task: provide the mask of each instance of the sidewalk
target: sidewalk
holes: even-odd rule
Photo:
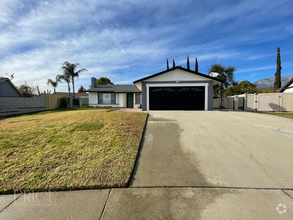
[[[59,219],[142,219],[251,219],[292,219],[293,213],[293,200],[289,196],[293,196],[293,190],[286,190],[252,189],[220,188],[191,188],[187,187],[165,188],[139,188],[91,190],[72,191],[17,195],[14,202],[14,195],[0,195],[0,209],[1,207],[0,219],[10,220]],[[280,203],[285,204],[287,209],[280,205],[279,210],[282,214],[278,214],[277,208]]]

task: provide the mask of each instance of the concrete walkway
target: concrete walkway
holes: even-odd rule
[[[15,195],[0,195],[0,219],[166,219],[293,219],[293,121],[285,118],[260,114],[239,112],[150,112],[144,140],[130,188],[120,189],[91,190]]]

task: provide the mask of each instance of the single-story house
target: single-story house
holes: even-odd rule
[[[293,77],[285,86],[281,88],[280,92],[286,93],[293,92]]]
[[[16,86],[12,83],[10,79],[5,77],[0,77],[0,97],[21,97],[23,96]]]
[[[89,92],[89,106],[94,106],[94,107],[98,106],[101,107],[108,106],[115,107],[136,108],[140,108],[141,106],[141,91],[134,85],[96,85],[96,78],[92,76],[91,81],[91,88],[86,91]]]
[[[134,81],[134,85],[96,85],[96,80],[93,76],[91,83],[91,89],[87,90],[89,93],[89,105],[96,106],[107,106],[131,108],[142,108],[143,111],[154,110],[213,110],[213,87],[222,83],[219,80],[210,76],[177,66],[177,67],[157,73],[141,79]]]

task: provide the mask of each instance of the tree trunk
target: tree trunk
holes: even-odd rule
[[[73,99],[75,99],[75,93],[74,82],[74,78],[72,78],[73,92]]]
[[[72,103],[73,105],[72,101],[72,98],[70,92],[70,83],[68,83],[69,99],[69,106],[72,107],[73,107]]]
[[[56,95],[56,88],[54,86],[54,95]]]
[[[68,94],[70,98],[70,84],[68,82]]]

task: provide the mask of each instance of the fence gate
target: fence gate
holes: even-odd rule
[[[238,97],[238,110],[243,110],[244,112],[244,97]]]
[[[221,109],[221,98],[214,98],[213,101],[213,108],[216,109]]]
[[[222,98],[217,98],[213,99],[213,108],[216,109],[234,109],[234,97],[224,97]]]

